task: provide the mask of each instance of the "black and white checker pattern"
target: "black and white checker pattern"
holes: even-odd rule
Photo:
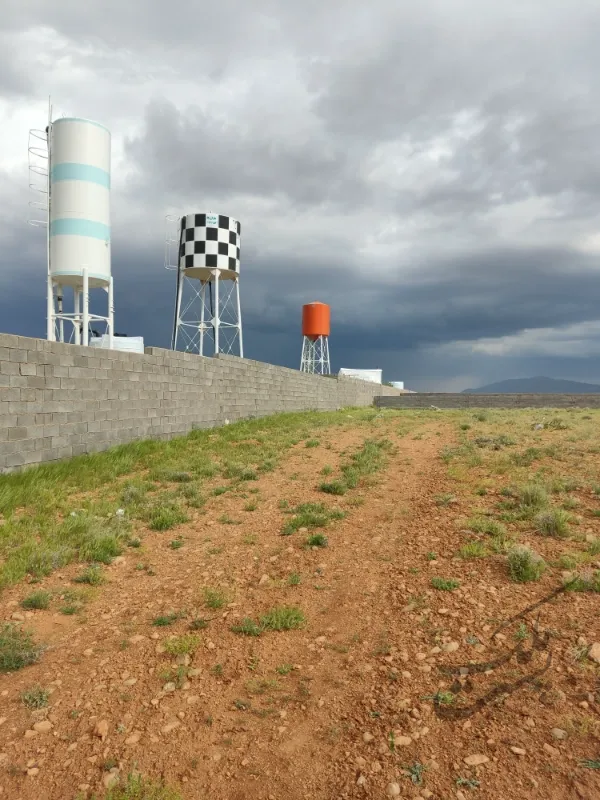
[[[184,215],[181,219],[181,228],[179,258],[180,269],[205,268],[227,270],[239,273],[240,265],[240,242],[241,226],[239,221],[226,216],[206,213]]]

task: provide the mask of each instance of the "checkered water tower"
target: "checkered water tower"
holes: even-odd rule
[[[302,306],[302,327],[303,341],[300,371],[308,373],[326,375],[331,373],[328,341],[330,333],[330,306],[319,302],[314,302]]]
[[[63,116],[52,121],[52,110],[50,105],[48,125],[45,131],[30,131],[29,152],[30,187],[36,194],[36,200],[29,204],[42,218],[28,220],[32,225],[47,227],[47,339],[88,345],[90,326],[106,331],[112,343],[113,329],[113,282],[111,271],[110,189],[111,173],[111,134],[103,125],[89,120]],[[91,307],[92,297],[99,310],[103,305],[107,310],[99,314]]]
[[[207,355],[222,353],[243,356],[242,322],[239,289],[241,224],[235,218],[214,213],[193,213],[180,217],[167,217],[166,267],[177,271],[177,281],[172,343],[172,349]]]

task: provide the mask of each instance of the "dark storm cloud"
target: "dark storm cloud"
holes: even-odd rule
[[[328,138],[315,136],[309,141],[283,137],[277,141],[258,124],[251,129],[234,119],[226,123],[195,107],[181,113],[172,103],[163,100],[150,103],[146,109],[143,130],[140,134],[127,140],[125,150],[129,161],[135,171],[129,185],[129,192],[143,196],[150,182],[170,200],[183,198],[200,192],[220,198],[238,194],[267,197],[285,197],[300,205],[351,200],[364,186],[355,177],[349,153]]]

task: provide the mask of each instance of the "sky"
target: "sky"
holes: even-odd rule
[[[370,5],[356,0],[251,0],[180,0],[175,7],[157,0],[102,0],[86,5],[77,0],[3,0],[0,21],[0,331],[45,337],[45,231],[32,226],[27,161],[28,131],[46,127],[48,96],[52,95],[54,115],[93,118],[112,132],[112,256],[117,331],[144,336],[146,345],[169,347],[175,285],[174,273],[164,270],[164,215],[209,211],[236,217],[242,224],[240,283],[246,357],[292,367],[299,367],[301,304],[317,300],[332,304],[331,367],[383,368],[385,380],[402,380],[416,390],[455,391],[507,378],[541,375],[600,383],[600,3],[596,0],[371,0]]]

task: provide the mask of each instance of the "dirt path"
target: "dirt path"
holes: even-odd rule
[[[186,800],[209,797],[215,800],[321,800],[392,797],[397,783],[401,798],[521,798],[600,798],[598,774],[576,768],[579,760],[590,755],[583,743],[571,742],[568,753],[548,734],[558,718],[594,692],[594,673],[585,683],[575,682],[559,638],[551,671],[466,719],[439,719],[430,697],[451,687],[456,678],[440,673],[441,668],[499,659],[514,646],[514,627],[492,640],[494,625],[543,595],[546,587],[509,586],[493,560],[475,564],[453,557],[462,540],[454,521],[461,508],[439,509],[434,495],[447,490],[447,477],[437,454],[453,437],[453,427],[443,418],[426,424],[426,438],[399,437],[397,419],[378,426],[377,435],[387,435],[397,448],[374,485],[335,499],[316,490],[324,465],[337,466],[341,453],[359,448],[369,430],[323,431],[320,448],[295,447],[280,469],[256,482],[261,502],[253,513],[243,511],[246,500],[226,494],[212,499],[204,512],[176,531],[146,536],[143,557],[129,551],[107,570],[110,580],[87,606],[85,621],[47,611],[34,611],[26,623],[50,646],[39,664],[0,679],[0,781],[5,797],[24,800],[102,796],[113,777],[135,768],[178,787]],[[348,516],[327,526],[328,548],[304,549],[305,532],[280,536],[286,518],[278,505],[325,501],[345,510]],[[548,648],[533,652],[527,664],[511,659],[499,667],[461,677],[468,706],[496,685],[544,668]],[[244,636],[231,632],[232,625],[281,605],[301,607],[307,620],[303,629]],[[163,652],[168,638],[188,631],[191,618],[211,618],[189,665]],[[597,598],[560,596],[542,610],[543,625],[563,629],[566,610],[588,617]],[[35,684],[53,687],[49,709],[29,712],[20,701],[21,692]],[[205,608],[203,591],[206,587],[224,591],[228,604],[218,609]],[[26,590],[20,586],[3,596],[4,616],[9,619]],[[459,579],[461,587],[452,592],[434,591],[429,580],[434,576]],[[61,586],[78,571],[70,568],[43,581],[44,588]],[[167,628],[151,625],[158,614],[187,613]],[[483,766],[468,766],[463,759],[475,754],[486,757]],[[35,721],[49,720],[52,729],[31,734]],[[167,546],[176,535],[184,540],[180,550]]]

